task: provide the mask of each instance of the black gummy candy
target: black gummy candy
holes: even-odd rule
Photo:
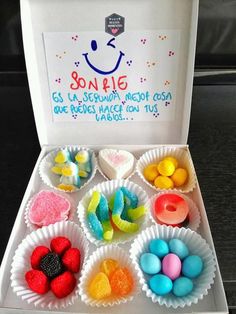
[[[41,269],[47,277],[52,278],[56,277],[57,276],[62,273],[63,269],[63,267],[59,255],[53,252],[46,254],[41,260],[40,265],[40,267]]]

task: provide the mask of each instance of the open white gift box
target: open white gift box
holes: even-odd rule
[[[39,176],[38,170],[41,159],[52,149],[59,146],[76,144],[91,147],[96,153],[103,147],[123,148],[131,152],[138,158],[147,150],[165,145],[188,149],[187,140],[190,115],[198,9],[198,0],[66,0],[21,0],[21,11],[24,46],[28,76],[36,124],[42,150],[33,172],[16,219],[2,263],[0,275],[0,313],[30,313],[42,310],[26,303],[14,294],[10,285],[10,272],[12,260],[16,249],[24,237],[30,232],[24,221],[24,213],[27,202],[31,196],[46,187]],[[143,292],[128,303],[110,308],[92,308],[83,304],[80,298],[72,305],[58,312],[88,312],[119,313],[123,311],[131,313],[165,313],[169,312],[190,313],[224,313],[228,312],[220,271],[217,263],[216,277],[213,285],[206,296],[195,305],[189,307],[174,309],[152,303]],[[198,231],[206,240],[214,252],[214,246],[198,183],[193,192],[188,194],[199,206],[201,217],[201,224]],[[78,192],[71,194],[77,203],[92,186],[105,180],[98,172],[90,184]],[[130,179],[144,188],[150,197],[155,193],[135,175]],[[121,246],[128,251],[131,243]],[[90,244],[90,254],[96,248]]]

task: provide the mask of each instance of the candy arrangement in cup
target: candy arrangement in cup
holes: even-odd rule
[[[156,221],[160,224],[163,224],[173,226],[177,226],[179,227],[184,226],[188,223],[189,217],[189,206],[187,202],[182,196],[175,193],[166,193],[160,195],[156,197],[155,202],[154,200],[152,211]]]
[[[59,180],[60,182],[57,188],[66,191],[72,192],[81,187],[83,180],[88,180],[92,172],[91,153],[87,150],[80,149],[74,156],[70,153],[68,149],[63,149],[59,150],[54,159],[55,163],[51,169],[53,173],[59,176]]]
[[[186,296],[192,292],[194,288],[194,279],[198,277],[203,272],[204,265],[201,257],[197,255],[191,255],[188,247],[181,239],[173,238],[168,242],[161,239],[154,239],[149,242],[149,253],[143,253],[140,257],[140,266],[143,272],[151,277],[148,280],[148,284],[151,290],[157,295],[164,296],[170,293],[177,297],[182,297]]]
[[[146,209],[144,205],[138,206],[139,202],[138,196],[125,187],[123,186],[116,190],[109,200],[101,193],[98,191],[93,191],[87,210],[86,218],[88,222],[89,226],[95,237],[99,240],[111,241],[113,238],[114,232],[135,233],[139,230],[139,224],[135,221],[145,215]]]
[[[30,289],[37,294],[46,294],[50,289],[55,296],[60,299],[69,295],[75,288],[77,281],[74,275],[76,273],[80,270],[80,250],[77,248],[71,248],[71,242],[67,237],[60,237],[53,238],[50,243],[50,249],[45,246],[37,246],[33,251],[30,258],[30,261],[32,269],[27,271],[25,274],[25,279]]]
[[[60,221],[64,221],[68,220],[68,219],[71,214],[72,208],[71,204],[68,199],[59,194],[52,191],[42,190],[34,196],[28,205],[26,221],[36,227],[40,227],[55,223]]]
[[[188,177],[188,173],[186,169],[178,167],[179,162],[176,158],[169,156],[167,156],[158,163],[151,163],[144,168],[143,172],[144,178],[153,185],[157,188],[162,189],[172,189],[176,187],[180,187],[184,185],[187,181]]]
[[[118,261],[111,258],[107,258],[109,259],[104,259],[100,265],[100,270],[92,279],[89,284],[88,288],[88,292],[90,296],[94,299],[99,300],[107,298],[112,296],[123,297],[128,295],[133,291],[134,282],[131,274],[128,268],[124,267],[120,267]]]

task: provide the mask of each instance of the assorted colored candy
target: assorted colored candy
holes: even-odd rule
[[[139,230],[139,225],[135,221],[142,217],[146,213],[146,209],[143,205],[138,207],[138,199],[137,195],[130,191],[125,187],[121,187],[113,194],[109,200],[102,194],[98,191],[94,191],[90,200],[87,210],[86,215],[88,223],[95,237],[100,240],[111,241],[113,237],[115,231],[119,231],[127,233],[133,233]]]
[[[50,191],[45,191],[44,190],[36,194],[32,200],[29,210],[28,214],[28,218],[31,223],[39,227],[46,226],[57,222],[62,221],[68,220],[68,217],[71,209],[71,205],[68,200],[57,193]]]
[[[109,258],[103,261],[100,265],[100,272],[98,272],[90,282],[88,287],[88,291],[90,295],[93,299],[99,300],[107,298],[113,295],[117,296],[121,296],[123,297],[131,293],[134,284],[132,276],[128,268],[124,267],[120,267],[118,261],[113,259]]]
[[[26,272],[25,279],[30,289],[39,294],[46,294],[50,289],[57,298],[63,298],[70,294],[74,290],[77,281],[74,274],[78,272],[80,268],[80,252],[78,248],[71,248],[71,241],[65,237],[55,237],[50,244],[50,249],[44,246],[39,246],[35,248],[31,255],[30,261],[32,269]]]
[[[156,220],[159,224],[163,224],[172,226],[176,226],[180,227],[184,225],[188,222],[189,212],[189,207],[187,202],[184,198],[177,194],[173,193],[167,193],[160,195],[156,198],[154,203],[153,206],[153,214]]]
[[[144,170],[143,174],[146,180],[150,182],[152,184],[157,188],[162,189],[172,189],[176,187],[180,187],[184,185],[187,181],[188,177],[188,173],[186,169],[178,167],[178,161],[175,157],[167,156],[162,160],[158,163],[152,163],[147,166]]]
[[[60,183],[57,187],[62,190],[67,191],[74,191],[82,185],[82,181],[89,178],[91,174],[92,170],[91,159],[91,154],[87,150],[83,150],[79,151],[73,157],[67,149],[63,149],[58,152],[54,160],[55,162],[54,166],[51,169],[52,172],[60,176]]]
[[[103,173],[110,179],[119,179],[126,178],[133,172],[134,166],[134,161],[135,161],[134,157],[130,152],[123,150],[108,149],[104,149],[99,151],[99,157],[98,155],[99,164]]]
[[[201,257],[197,255],[191,255],[187,246],[181,239],[171,239],[168,244],[165,240],[159,239],[154,239],[149,242],[149,252],[143,253],[140,257],[140,266],[143,272],[151,277],[148,280],[149,287],[156,295],[163,296],[172,293],[177,297],[183,297],[191,293],[194,288],[194,283],[193,279],[201,275],[204,267]]]

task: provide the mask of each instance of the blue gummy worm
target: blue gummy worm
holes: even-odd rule
[[[121,189],[120,189],[115,192],[115,194],[114,205],[112,213],[112,215],[118,215],[120,216],[124,208],[124,195]]]
[[[97,239],[102,240],[103,238],[103,228],[95,213],[91,212],[90,211],[87,215],[87,218],[92,230],[95,235]]]
[[[125,196],[129,199],[131,207],[134,208],[136,208],[138,205],[138,199],[137,195],[128,190],[126,187],[121,187],[121,191],[123,192],[124,196]]]
[[[97,210],[98,214],[99,220],[101,220],[101,222],[110,221],[109,214],[108,204],[107,200],[104,195],[101,194],[99,205]]]

